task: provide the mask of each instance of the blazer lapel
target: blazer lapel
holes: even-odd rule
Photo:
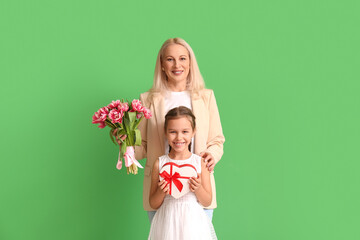
[[[195,141],[194,146],[194,151],[197,155],[198,154],[202,151],[203,151],[205,146],[201,145],[202,140],[201,142],[199,139],[208,139],[205,135],[204,127],[207,128],[201,124],[207,123],[206,118],[207,117],[206,110],[207,110],[203,100],[200,96],[199,98],[195,99],[192,98],[192,110],[196,118],[196,132],[194,140]]]
[[[156,119],[156,123],[160,141],[161,146],[161,149],[164,149],[165,147],[164,139],[165,135],[164,130],[165,114],[164,109],[164,98],[161,96],[157,96],[154,100],[154,116]]]

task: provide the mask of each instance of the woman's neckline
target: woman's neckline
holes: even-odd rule
[[[190,159],[193,155],[193,153],[191,153],[190,157],[186,159],[174,159],[169,156],[169,154],[167,154],[167,156],[170,160],[177,161],[185,161]]]
[[[186,94],[190,91],[187,90],[183,90],[185,91],[168,91],[172,94]]]

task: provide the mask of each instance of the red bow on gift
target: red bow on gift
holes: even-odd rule
[[[181,193],[183,186],[183,185],[179,179],[177,178],[181,178],[181,175],[177,172],[176,172],[171,176],[165,171],[164,171],[159,175],[163,178],[169,183],[173,182],[174,184]],[[171,192],[170,193],[171,195]]]

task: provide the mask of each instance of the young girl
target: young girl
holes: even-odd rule
[[[164,128],[166,137],[168,141],[170,149],[169,154],[162,156],[154,162],[149,200],[151,208],[158,209],[152,221],[151,227],[148,239],[155,240],[197,240],[202,239],[206,240],[213,239],[217,239],[211,221],[202,208],[211,205],[212,195],[210,181],[210,174],[204,162],[200,156],[191,153],[191,141],[195,133],[195,117],[189,108],[181,106],[171,110],[166,114]],[[192,164],[198,173],[198,177],[193,177],[189,179],[189,184],[190,192],[177,199],[169,195],[169,184],[165,180],[159,181],[159,172],[163,165],[168,162],[172,162],[178,165],[187,164]]]

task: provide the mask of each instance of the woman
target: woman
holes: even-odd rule
[[[172,38],[165,41],[160,50],[156,62],[153,87],[147,92],[140,95],[140,100],[146,107],[150,109],[153,115],[151,119],[142,121],[139,127],[142,135],[142,146],[135,148],[136,159],[140,159],[147,158],[144,174],[143,193],[143,204],[144,208],[148,213],[150,222],[156,211],[150,207],[149,200],[149,195],[151,180],[151,173],[153,164],[156,159],[161,156],[168,153],[168,144],[165,139],[164,127],[165,115],[170,109],[180,106],[186,106],[192,110],[196,118],[197,131],[192,144],[192,152],[202,156],[210,172],[212,172],[216,163],[221,159],[223,152],[223,144],[225,140],[223,134],[218,110],[213,91],[205,88],[204,82],[198,67],[196,59],[192,49],[182,38]],[[211,174],[212,196],[212,204],[205,210],[211,220],[213,211],[216,206],[215,184],[213,174]]]

